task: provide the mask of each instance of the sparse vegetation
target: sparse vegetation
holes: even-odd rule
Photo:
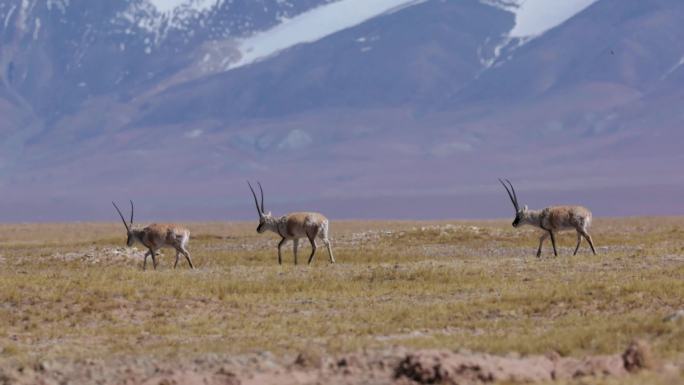
[[[124,250],[120,224],[0,225],[0,367],[13,367],[51,360],[111,359],[139,357],[171,361],[212,355],[238,355],[269,351],[277,357],[290,357],[304,351],[314,355],[339,354],[392,347],[462,349],[495,354],[543,354],[554,351],[564,356],[620,353],[635,337],[649,341],[660,360],[684,366],[684,320],[664,322],[665,317],[684,307],[684,218],[596,220],[593,233],[599,256],[592,256],[585,243],[579,255],[573,258],[574,232],[558,237],[560,257],[552,257],[549,248],[542,259],[533,258],[537,239],[535,230],[513,230],[508,222],[346,222],[332,223],[337,266],[319,257],[312,266],[293,266],[291,247],[284,254],[284,265],[278,267],[274,247],[277,239],[257,235],[252,224],[191,224],[190,249],[198,270],[172,269],[174,253],[165,250],[158,271],[141,271],[142,253]],[[663,381],[657,374],[646,375],[652,382]]]

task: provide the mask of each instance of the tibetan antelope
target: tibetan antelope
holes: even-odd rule
[[[582,206],[553,206],[545,208],[541,210],[529,210],[526,205],[520,208],[516,193],[510,181],[506,179],[511,189],[499,178],[500,183],[504,186],[515,209],[516,215],[512,225],[517,228],[522,225],[531,225],[544,230],[544,234],[541,236],[537,253],[537,257],[541,256],[543,242],[550,236],[555,256],[558,255],[556,248],[555,233],[564,230],[569,230],[574,229],[577,233],[577,244],[573,255],[577,254],[583,237],[587,240],[593,253],[596,254],[592,239],[588,232],[592,219],[592,214],[590,210]]]
[[[157,251],[162,248],[172,248],[176,250],[176,256],[174,268],[178,265],[180,254],[184,255],[191,269],[194,269],[187,247],[190,235],[190,231],[181,226],[173,224],[153,224],[141,229],[133,229],[134,207],[133,202],[130,200],[131,208],[131,212],[130,223],[127,223],[123,215],[117,205],[113,201],[112,203],[122,220],[127,231],[127,247],[133,246],[135,242],[139,242],[149,250],[144,257],[143,270],[146,270],[147,257],[151,255],[154,269],[157,269]]]
[[[317,248],[316,241],[317,236],[323,241],[327,248],[331,264],[335,262],[329,238],[329,222],[327,218],[321,214],[313,212],[305,212],[291,213],[275,219],[270,212],[266,212],[264,206],[264,194],[260,183],[258,183],[261,195],[261,203],[260,205],[254,190],[249,182],[247,182],[253,196],[259,216],[259,224],[257,228],[257,233],[263,233],[268,230],[278,234],[282,238],[278,245],[278,263],[282,265],[281,247],[289,240],[293,241],[294,260],[295,266],[297,263],[297,255],[299,239],[307,237],[310,242],[312,249],[311,254],[308,260],[308,264],[312,263]]]

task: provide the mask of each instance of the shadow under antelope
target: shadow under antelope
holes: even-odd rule
[[[529,210],[526,205],[520,208],[516,193],[511,183],[507,178],[506,181],[510,186],[510,190],[503,181],[499,179],[500,183],[504,186],[513,205],[516,212],[516,216],[512,224],[516,228],[522,225],[531,225],[544,230],[544,234],[541,236],[537,253],[537,257],[541,257],[543,242],[550,236],[555,256],[559,256],[556,249],[555,233],[564,230],[576,230],[577,234],[577,244],[573,255],[577,254],[583,237],[587,240],[594,255],[596,255],[596,253],[592,239],[588,231],[592,221],[592,214],[590,210],[582,206],[553,206],[545,208],[541,210]]]
[[[308,264],[311,264],[317,249],[316,238],[320,238],[326,245],[331,265],[335,262],[329,238],[329,222],[327,218],[320,213],[312,212],[301,212],[291,213],[278,218],[273,217],[271,213],[265,211],[264,204],[264,194],[260,183],[258,181],[261,197],[261,203],[260,205],[254,190],[249,182],[247,182],[252,193],[259,216],[259,224],[257,228],[257,233],[263,233],[268,230],[277,234],[282,238],[278,245],[278,263],[282,265],[281,247],[289,240],[293,240],[294,264],[297,265],[297,255],[299,239],[307,237],[310,242],[312,249],[311,254],[308,260]]]
[[[117,205],[113,201],[112,203],[122,220],[127,232],[127,246],[131,247],[137,242],[145,246],[148,250],[144,257],[143,270],[146,270],[147,257],[151,255],[154,269],[157,268],[156,254],[159,249],[164,248],[172,248],[176,250],[176,257],[174,265],[174,270],[177,266],[179,261],[180,254],[184,255],[191,269],[194,269],[187,247],[190,235],[190,231],[184,227],[174,224],[152,224],[141,229],[133,229],[134,205],[130,200],[131,210],[130,223],[127,223],[123,215]]]

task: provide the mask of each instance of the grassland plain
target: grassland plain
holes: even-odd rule
[[[174,254],[168,249],[161,258],[158,270],[141,271],[143,250],[125,249],[122,225],[114,223],[0,225],[0,383],[19,379],[24,372],[70,362],[98,362],[113,366],[134,362],[162,362],[170,365],[233,357],[249,366],[253,357],[268,357],[276,365],[287,365],[298,357],[329,357],[362,352],[386,352],[390,349],[443,349],[523,356],[553,352],[570,357],[620,353],[636,338],[648,341],[657,358],[676,370],[666,373],[656,370],[625,379],[601,379],[590,383],[670,383],[680,381],[684,364],[684,320],[663,321],[666,317],[684,308],[684,218],[596,219],[592,233],[600,255],[591,255],[585,242],[578,256],[572,256],[575,233],[559,236],[559,257],[553,257],[548,243],[542,259],[534,258],[539,232],[533,229],[516,230],[506,221],[387,222],[332,222],[333,247],[339,264],[329,265],[324,248],[320,248],[312,266],[293,266],[291,243],[285,249],[283,266],[276,265],[276,237],[256,234],[254,223],[192,223],[190,249],[197,269],[191,272],[184,263],[172,270]],[[308,255],[308,247],[300,247],[300,255]]]

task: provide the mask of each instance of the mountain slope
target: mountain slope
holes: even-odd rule
[[[677,0],[600,0],[554,26],[533,37],[513,34],[522,19],[508,8],[477,0],[447,1],[429,0],[374,17],[333,34],[285,49],[273,56],[228,71],[244,54],[244,41],[290,18],[329,2],[325,1],[296,2],[270,1],[221,1],[208,8],[183,8],[163,13],[145,1],[94,4],[73,0],[63,9],[54,3],[31,2],[20,16],[21,1],[0,2],[0,13],[7,22],[2,36],[0,98],[0,191],[5,199],[0,209],[18,215],[29,201],[49,218],[109,215],[102,198],[135,198],[154,215],[169,214],[170,207],[181,216],[217,218],[216,206],[241,217],[253,214],[244,207],[244,179],[260,178],[265,184],[268,199],[281,209],[310,209],[307,203],[335,216],[490,216],[509,211],[495,177],[512,177],[533,206],[566,201],[599,205],[598,214],[640,213],[658,208],[623,190],[646,193],[656,185],[668,193],[660,200],[671,203],[684,186],[678,170],[682,95],[684,76],[681,20],[684,6]]]
[[[429,2],[412,7],[410,11],[400,12],[375,19],[350,30],[344,31],[315,43],[294,48],[270,60],[193,83],[183,85],[163,95],[156,102],[161,108],[150,113],[144,123],[159,123],[183,121],[205,117],[229,120],[234,119],[265,118],[299,114],[307,111],[330,108],[358,108],[365,109],[397,107],[410,104],[414,106],[442,98],[472,79],[481,68],[478,49],[482,42],[511,28],[511,15],[474,1],[456,3]],[[167,103],[185,104],[187,94],[212,95],[211,99],[191,104],[188,113],[168,114]],[[406,25],[416,25],[423,20],[432,20],[429,25],[406,30]],[[394,59],[387,61],[389,54]]]
[[[648,100],[656,97],[660,89],[683,83],[670,73],[680,61],[684,50],[684,32],[678,24],[684,12],[684,3],[668,0],[650,2],[602,0],[563,25],[518,49],[513,58],[483,74],[480,79],[456,95],[446,108],[466,105],[480,109],[487,115],[500,114],[508,126],[522,138],[532,139],[553,138],[564,141],[587,137],[596,139],[614,136],[643,134],[648,132],[648,126],[640,126],[649,119],[639,118],[632,113],[636,105],[650,104]],[[662,99],[665,109],[672,109],[677,101]],[[651,112],[642,109],[642,113],[658,116],[663,110]]]

